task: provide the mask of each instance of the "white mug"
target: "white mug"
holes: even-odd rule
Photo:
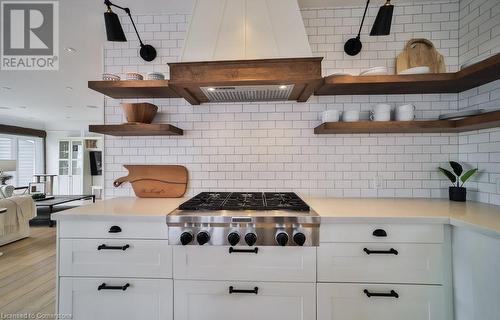
[[[359,121],[360,116],[360,112],[357,110],[347,110],[349,111],[344,111],[342,115],[342,120],[345,122],[354,122]]]
[[[395,113],[395,119],[398,121],[411,121],[415,119],[415,106],[410,104],[405,104],[407,105],[402,105],[397,107]]]
[[[323,123],[330,122],[338,122],[340,118],[340,114],[339,110],[327,110],[322,112],[322,121]]]
[[[375,121],[390,121],[391,119],[391,113],[390,111],[384,112],[372,112],[374,111],[370,112],[370,120]]]
[[[383,113],[387,112],[391,112],[391,105],[387,104],[378,104],[373,107],[374,114],[375,113],[381,112]]]

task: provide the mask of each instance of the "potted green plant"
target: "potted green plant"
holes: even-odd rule
[[[452,172],[439,166],[439,169],[452,183],[454,185],[449,187],[449,199],[452,201],[466,202],[466,190],[463,186],[468,179],[478,171],[478,168],[471,169],[464,173],[462,165],[457,162],[451,161],[449,163],[453,171]]]

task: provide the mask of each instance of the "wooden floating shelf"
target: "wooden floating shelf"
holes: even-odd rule
[[[138,98],[180,98],[180,96],[171,88],[169,80],[125,80],[121,81],[88,81],[88,87],[105,95],[115,99]]]
[[[323,123],[314,129],[314,134],[332,134],[367,133],[454,133],[491,128],[500,126],[500,111],[496,111],[456,120],[441,120],[419,121],[383,121],[379,122],[375,121],[339,122],[333,122]]]
[[[120,124],[118,125],[89,125],[89,131],[91,132],[115,136],[160,136],[179,135],[183,135],[183,130],[179,128],[169,124]]]
[[[457,93],[500,79],[500,53],[496,55],[466,68],[458,72],[454,73],[423,74],[411,75],[391,75],[369,76],[328,76],[324,78],[324,83],[315,91],[314,95],[343,95],[366,94],[413,94],[446,93]]]

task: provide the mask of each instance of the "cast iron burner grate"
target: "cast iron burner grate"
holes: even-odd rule
[[[179,206],[180,210],[277,210],[306,211],[310,210],[309,206],[297,195],[291,192],[268,192],[264,193],[252,192],[202,192]]]

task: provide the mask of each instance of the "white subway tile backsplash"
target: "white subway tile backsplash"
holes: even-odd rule
[[[313,128],[320,123],[321,112],[328,109],[360,110],[364,118],[375,103],[401,104],[412,103],[416,105],[418,118],[434,118],[443,113],[459,109],[487,105],[492,108],[491,101],[499,100],[500,81],[494,85],[486,85],[477,90],[459,94],[368,95],[311,97],[308,103],[280,102],[276,103],[210,104],[191,106],[181,99],[158,99],[151,101],[161,108],[155,121],[172,123],[186,130],[183,137],[142,138],[130,137],[118,138],[106,137],[105,180],[105,196],[129,195],[131,188],[114,189],[111,182],[126,172],[121,165],[128,163],[172,163],[185,165],[190,172],[189,194],[210,190],[290,190],[318,196],[386,197],[447,197],[444,180],[435,169],[448,160],[458,160],[459,152],[468,155],[467,162],[484,164],[487,169],[500,174],[499,167],[486,164],[500,162],[499,151],[500,131],[489,130],[469,134],[410,134],[314,135]],[[500,46],[490,44],[484,36],[479,38],[479,29],[496,28],[488,19],[477,21],[481,7],[485,11],[498,11],[498,7],[490,4],[496,0],[471,0],[471,4],[461,7],[458,0],[447,0],[436,3],[397,4],[391,36],[377,37],[363,37],[364,48],[360,55],[353,57],[346,56],[342,50],[346,39],[356,33],[364,8],[358,7],[309,9],[301,11],[314,55],[323,57],[323,73],[344,72],[358,73],[366,68],[382,65],[394,72],[394,60],[410,38],[428,37],[444,57],[448,71],[457,71],[461,63],[483,51]],[[149,65],[138,59],[136,44],[107,44],[105,52],[105,71],[122,74],[129,71],[158,71],[168,73],[166,63],[178,61],[190,16],[181,14],[166,15],[146,15],[137,17],[138,28],[144,32],[144,38],[154,41],[160,57]],[[105,123],[120,123],[124,121],[118,101],[106,98]],[[474,198],[497,202],[499,197],[489,196],[492,180],[475,185]],[[377,12],[377,8],[370,8],[363,34],[368,34],[369,28]],[[123,18],[124,31],[131,33],[130,22]],[[378,186],[371,182],[378,176],[383,180]]]

